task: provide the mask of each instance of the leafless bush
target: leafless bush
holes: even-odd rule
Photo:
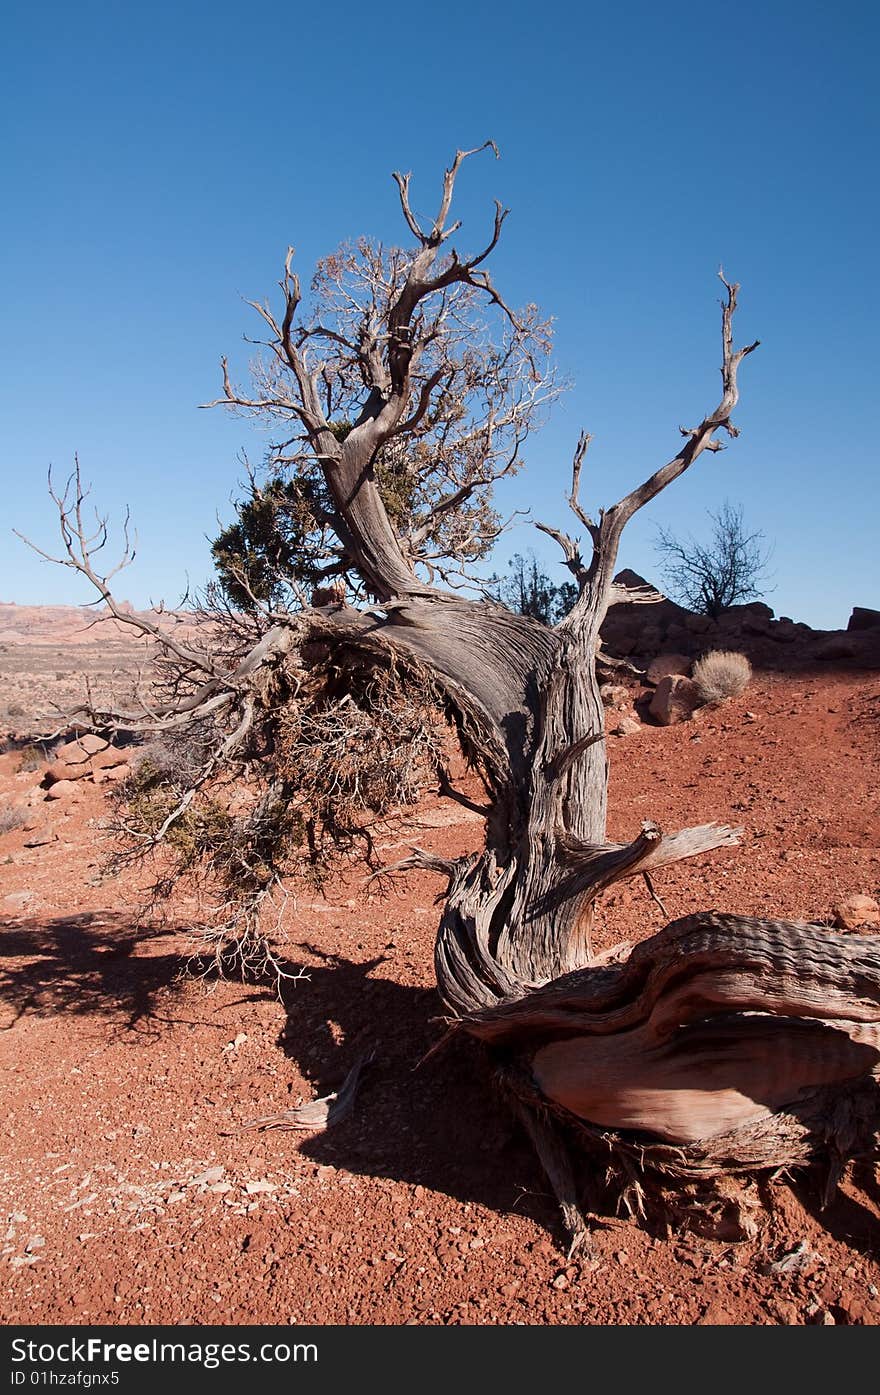
[[[437,694],[428,686],[405,682],[394,670],[371,672],[364,681],[338,697],[330,690],[284,712],[279,735],[280,767],[315,819],[335,832],[357,828],[365,811],[387,814],[397,807],[415,805],[443,757],[442,729]]]
[[[7,807],[0,810],[0,835],[14,831],[22,827],[26,821],[26,814],[23,810],[12,807]]]
[[[217,759],[224,735],[210,720],[163,733],[140,747],[130,775],[117,792],[117,814],[112,828],[118,839],[117,865],[136,864],[151,856],[158,873],[152,887],[152,906],[163,904],[182,881],[198,892],[205,921],[198,928],[189,965],[198,974],[244,974],[255,979],[273,977],[278,987],[291,976],[284,958],[286,886],[300,882],[319,887],[338,860],[358,851],[374,864],[369,816],[416,803],[428,782],[436,781],[445,732],[437,694],[429,685],[408,682],[394,670],[358,674],[347,668],[341,690],[339,672],[318,665],[308,670],[294,660],[262,689],[249,738],[232,761]],[[274,753],[270,778],[257,758],[266,749]]]
[[[48,764],[49,758],[46,750],[43,746],[35,744],[29,744],[20,749],[18,766],[19,772],[27,772],[39,770]]]
[[[745,655],[736,651],[717,650],[708,652],[698,660],[693,669],[693,680],[697,687],[702,701],[707,704],[718,704],[743,692],[750,680],[752,672],[751,665]]]
[[[136,790],[160,784],[184,790],[196,779],[209,758],[216,733],[213,724],[207,722],[195,723],[164,733],[139,747],[131,760],[130,788]]]

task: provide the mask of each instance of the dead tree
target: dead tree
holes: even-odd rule
[[[853,941],[817,926],[697,914],[668,926],[618,963],[594,959],[590,933],[598,898],[615,883],[736,842],[737,829],[714,824],[667,833],[645,822],[627,845],[607,842],[607,754],[595,663],[601,625],[610,604],[635,598],[614,583],[621,534],[630,519],[727,436],[734,438],[739,369],[758,343],[735,349],[733,330],[739,287],[723,278],[721,395],[667,461],[612,505],[592,515],[581,503],[581,482],[590,436],[582,434],[575,453],[569,502],[585,545],[556,526],[543,528],[559,545],[579,593],[569,613],[552,628],[437,585],[442,524],[464,509],[473,529],[457,556],[481,555],[474,536],[494,524],[485,511],[486,489],[515,465],[535,404],[546,393],[536,362],[536,315],[519,316],[504,302],[485,269],[507,215],[499,204],[486,246],[471,256],[453,249],[452,192],[467,151],[458,153],[444,177],[437,217],[428,225],[413,212],[409,176],[395,175],[414,251],[377,257],[366,280],[361,261],[327,260],[318,275],[336,318],[300,320],[303,295],[288,252],[278,313],[260,304],[270,352],[249,395],[235,387],[224,362],[224,403],[238,410],[272,416],[285,425],[275,464],[320,472],[327,575],[357,577],[371,604],[335,602],[267,616],[260,640],[234,661],[178,645],[168,654],[179,680],[157,723],[188,723],[211,713],[224,735],[204,764],[202,783],[244,746],[267,703],[294,699],[294,684],[280,682],[306,654],[332,655],[339,673],[391,670],[440,694],[486,790],[484,850],[447,863],[416,850],[399,868],[431,868],[449,879],[435,947],[436,979],[452,1028],[483,1040],[555,1186],[573,1239],[582,1237],[586,1182],[610,1174],[634,1211],[658,1204],[670,1215],[690,1202],[703,1216],[730,1209],[732,1181],[791,1166],[824,1164],[833,1184],[847,1159],[875,1151],[880,1104],[880,949],[873,939]],[[501,315],[507,338],[494,357],[491,382],[469,352],[463,317],[481,303]],[[485,394],[481,420],[451,410],[463,383]],[[62,506],[69,555],[89,567],[81,529]],[[394,511],[389,483],[408,473],[408,508]],[[505,395],[512,363],[531,366],[525,388]],[[92,713],[91,721],[119,722],[120,714]],[[346,271],[356,273],[366,294],[354,293]]]
[[[713,525],[710,542],[702,543],[692,537],[684,539],[675,536],[669,529],[658,527],[655,547],[661,559],[661,567],[669,595],[681,605],[716,620],[731,606],[762,595],[771,549],[763,547],[764,534],[760,529],[750,534],[745,529],[742,506],[736,507],[725,501],[717,513],[708,512]]]

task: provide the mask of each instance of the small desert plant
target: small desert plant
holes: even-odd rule
[[[183,793],[192,781],[196,780],[210,757],[213,729],[208,723],[194,724],[184,730],[167,732],[142,745],[133,755],[130,763],[132,772],[127,785],[133,791],[143,791],[156,786],[167,786]]]
[[[708,652],[700,658],[693,668],[693,679],[702,701],[707,704],[718,704],[743,692],[750,680],[752,671],[749,661],[744,654],[735,651],[717,650]]]
[[[35,744],[25,746],[20,750],[18,768],[20,772],[33,771],[39,770],[48,764],[48,756],[44,747]]]
[[[7,807],[0,810],[0,835],[14,831],[22,827],[26,821],[26,815],[23,810],[12,807]]]

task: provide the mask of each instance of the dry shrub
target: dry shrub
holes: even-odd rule
[[[30,772],[40,770],[49,764],[49,758],[46,750],[43,746],[36,744],[30,744],[22,747],[19,753],[18,770],[22,772]]]
[[[347,849],[353,836],[362,829],[367,811],[386,815],[400,807],[417,803],[443,755],[443,727],[436,690],[409,674],[404,678],[392,669],[347,677],[351,690],[337,697],[329,686],[319,689],[309,700],[290,706],[283,715],[278,744],[278,766],[317,825],[339,847]]]
[[[208,722],[194,722],[179,729],[163,733],[139,747],[130,762],[132,774],[129,778],[129,789],[136,791],[161,786],[182,793],[195,781],[209,758],[216,738],[215,728]]]
[[[129,777],[116,791],[117,866],[154,856],[157,875],[151,889],[153,907],[165,904],[182,878],[196,894],[207,919],[195,932],[191,971],[274,979],[278,987],[292,975],[285,959],[284,909],[290,883],[320,887],[342,860],[358,854],[377,865],[370,826],[374,819],[416,802],[436,774],[447,733],[441,700],[433,686],[414,673],[319,664],[307,670],[291,662],[289,672],[278,671],[260,692],[256,716],[247,742],[231,761],[217,760],[226,732],[211,721],[195,722],[154,738],[139,749]]]
[[[14,831],[23,827],[27,816],[23,810],[12,807],[8,807],[0,810],[0,835]]]
[[[749,660],[741,653],[734,651],[719,650],[708,652],[700,658],[693,668],[693,681],[697,687],[702,702],[709,704],[718,704],[742,693],[750,681],[752,670]]]

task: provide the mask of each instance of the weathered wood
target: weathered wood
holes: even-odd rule
[[[722,395],[666,463],[595,518],[580,503],[581,476],[590,436],[582,434],[575,452],[569,501],[587,544],[549,525],[579,590],[569,614],[552,629],[495,604],[437,590],[443,564],[423,544],[518,465],[518,453],[541,405],[556,393],[535,360],[548,346],[546,327],[530,312],[518,318],[502,300],[483,265],[498,241],[506,213],[498,203],[488,244],[476,256],[460,256],[448,242],[459,225],[449,221],[456,177],[469,152],[458,152],[445,174],[438,214],[428,231],[411,208],[408,175],[396,175],[402,212],[416,249],[356,264],[367,290],[335,325],[298,321],[301,295],[289,250],[282,280],[283,314],[255,304],[270,332],[271,368],[249,398],[235,390],[223,365],[224,403],[280,422],[293,457],[276,448],[275,466],[306,458],[330,499],[314,520],[337,540],[317,575],[351,577],[377,605],[360,610],[341,602],[282,616],[253,647],[226,666],[121,613],[91,557],[107,534],[85,535],[78,472],[71,497],[56,495],[66,553],[58,560],[86,575],[117,617],[158,641],[174,664],[173,702],[140,725],[172,727],[222,712],[229,741],[236,742],[293,651],[319,647],[346,673],[382,665],[410,675],[441,696],[487,795],[484,849],[450,863],[416,850],[399,865],[442,871],[449,883],[434,952],[439,993],[457,1027],[486,1042],[560,1193],[568,1226],[581,1233],[569,1143],[610,1165],[636,1210],[645,1203],[648,1170],[668,1189],[718,1176],[825,1161],[835,1176],[843,1159],[876,1146],[880,949],[874,939],[849,940],[815,926],[703,914],[676,921],[618,963],[593,963],[591,929],[596,899],[616,881],[736,842],[736,829],[710,824],[666,836],[648,822],[625,844],[608,843],[605,715],[596,674],[600,629],[613,600],[620,538],[627,521],[735,428],[739,368],[758,342],[734,349],[732,326],[740,287],[722,278]],[[408,520],[388,506],[378,468],[397,448],[423,493]],[[477,304],[502,312],[505,342],[483,352],[481,324],[466,354],[462,327]],[[499,530],[483,515],[473,556],[483,556]],[[199,777],[209,779],[229,750],[221,743]],[[92,713],[96,725],[113,729],[121,714]],[[338,356],[327,364],[308,357],[314,346]]]

